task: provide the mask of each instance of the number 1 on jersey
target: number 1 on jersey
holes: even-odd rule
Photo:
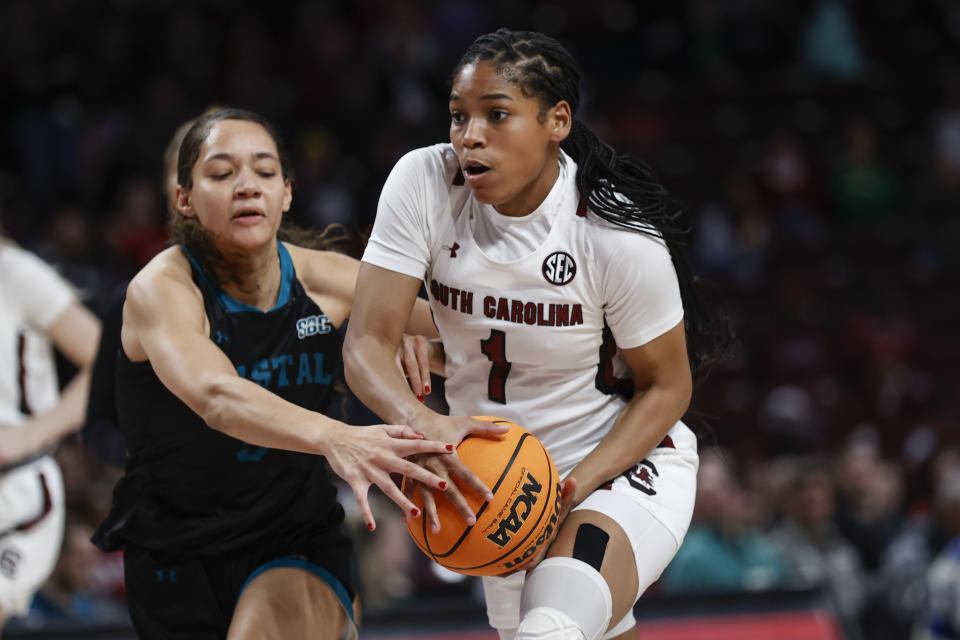
[[[506,404],[505,387],[506,380],[512,365],[506,358],[505,351],[505,335],[503,331],[492,329],[489,339],[481,340],[481,351],[492,363],[491,369],[488,381],[488,396],[490,400],[502,404]]]

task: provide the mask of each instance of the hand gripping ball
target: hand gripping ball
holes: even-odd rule
[[[557,524],[561,503],[561,490],[556,468],[548,452],[534,435],[522,427],[507,420],[486,416],[474,416],[474,419],[509,425],[510,431],[497,437],[467,436],[457,447],[458,456],[492,491],[494,499],[489,503],[463,484],[458,485],[476,517],[476,525],[468,526],[461,515],[439,490],[434,492],[441,529],[433,534],[425,516],[419,490],[413,491],[414,484],[404,478],[403,489],[421,511],[421,515],[409,521],[408,530],[420,549],[436,562],[453,571],[473,576],[498,575],[522,565],[551,537]]]

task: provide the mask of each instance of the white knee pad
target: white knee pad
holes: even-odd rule
[[[584,640],[585,636],[575,622],[561,611],[548,607],[536,607],[525,614],[515,635],[515,640]]]
[[[521,596],[520,621],[515,640],[597,640],[602,637],[608,626],[612,615],[612,597],[608,586],[599,572],[585,562],[566,557],[547,558],[527,575]]]

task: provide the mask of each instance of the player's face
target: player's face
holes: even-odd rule
[[[495,66],[485,62],[464,66],[453,81],[449,105],[451,117],[450,138],[458,157],[464,177],[479,201],[495,206],[500,213],[513,216],[521,216],[532,212],[544,199],[557,179],[559,144],[569,131],[569,108],[566,102],[561,102],[545,111],[539,98],[525,96],[519,87],[497,71]]]
[[[258,123],[240,120],[223,120],[213,125],[192,170],[193,187],[188,191],[178,190],[178,206],[185,216],[196,216],[202,225],[215,236],[219,248],[254,249],[274,240],[283,213],[289,209],[291,201],[291,184],[283,178],[277,146],[271,135]]]

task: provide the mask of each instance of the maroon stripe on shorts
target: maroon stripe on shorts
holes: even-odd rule
[[[52,498],[43,473],[39,473],[38,477],[43,490],[44,500],[44,505],[40,514],[35,518],[19,525],[15,527],[15,531],[22,532],[27,531],[37,525],[45,516],[49,514],[52,508]]]
[[[18,347],[17,351],[18,357],[18,381],[20,396],[20,412],[25,415],[32,415],[32,411],[27,401],[26,384],[26,369],[25,362],[26,338],[25,334],[21,333],[18,338]]]

